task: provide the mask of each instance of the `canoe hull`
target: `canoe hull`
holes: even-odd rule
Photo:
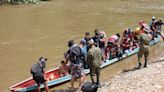
[[[49,76],[47,77],[48,79],[48,86],[53,86],[58,85],[65,82],[69,81],[71,79],[71,75],[66,76],[62,77],[61,78],[59,74],[57,74],[59,69],[59,67],[57,68],[55,68],[48,71],[45,73]],[[15,92],[23,92],[35,90],[37,89],[37,86],[32,78],[33,77],[29,78],[21,82],[10,87],[9,88],[10,91]],[[116,62],[120,60],[120,58],[115,58],[111,60],[105,60],[105,64],[104,62],[101,66],[101,68],[107,67],[105,66],[111,65],[111,64]],[[138,52],[139,50],[139,48],[135,48],[137,49],[132,50],[134,51],[128,52],[121,57],[121,59],[125,58]],[[156,39],[155,37],[155,40],[152,41],[148,44],[152,45],[160,41],[160,37],[159,35]],[[90,70],[88,69],[83,70],[85,71],[85,74],[89,74],[90,72]],[[44,88],[44,87],[43,83],[40,87],[40,88]]]

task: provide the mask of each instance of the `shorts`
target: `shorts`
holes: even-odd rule
[[[44,76],[33,76],[33,78],[37,84],[41,84],[47,81],[44,79]]]
[[[92,76],[96,76],[94,75],[99,76],[100,76],[100,67],[90,67],[90,75]]]
[[[71,64],[71,75],[74,77],[80,77],[84,75],[85,75],[84,68],[82,67],[80,67],[75,64]]]
[[[145,57],[148,57],[149,53],[149,49],[147,48],[140,48],[138,54],[138,58],[142,58],[143,54]]]

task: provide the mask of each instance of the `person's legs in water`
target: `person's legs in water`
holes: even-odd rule
[[[49,89],[48,84],[47,86],[47,82],[42,83],[44,84],[45,90],[46,92],[50,92]]]

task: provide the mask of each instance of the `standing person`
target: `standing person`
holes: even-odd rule
[[[34,79],[38,86],[37,90],[39,91],[37,92],[41,92],[40,85],[43,83],[45,87],[46,92],[50,92],[46,81],[47,81],[46,77],[45,70],[44,70],[46,66],[46,63],[47,59],[43,57],[40,57],[38,62],[32,66],[31,71],[31,75],[32,73],[33,79]]]
[[[86,41],[86,45],[85,46],[86,50],[84,51],[88,52],[89,48],[88,43],[89,40],[91,40],[90,34],[91,33],[87,32],[86,31],[85,36],[82,40],[85,40]]]
[[[107,59],[112,59],[116,57],[121,57],[121,51],[119,42],[120,38],[120,34],[118,33],[114,35],[113,34],[110,38],[109,36],[107,44],[105,51],[105,54]],[[109,57],[109,55],[110,55],[110,56]]]
[[[95,34],[92,38],[95,43],[95,46],[98,47],[99,47],[100,41],[100,36],[99,31],[100,30],[96,29],[94,31]]]
[[[81,41],[79,45],[71,47],[67,52],[67,55],[66,60],[69,61],[70,61],[71,75],[72,76],[71,79],[71,86],[73,91],[74,89],[74,84],[75,78],[80,77],[79,82],[78,90],[79,89],[80,89],[86,78],[84,71],[83,62],[85,62],[86,58],[85,59],[85,55],[82,49],[84,47],[85,43],[84,41]]]
[[[81,42],[80,43],[84,45],[82,46],[81,47],[81,48],[85,56],[83,57],[85,57],[83,61],[85,61],[83,63],[84,69],[88,69],[89,67],[87,63],[86,62],[87,57],[87,53],[89,49],[88,41],[92,39],[91,38],[87,36],[88,40],[85,39],[85,38],[81,40]]]
[[[155,16],[153,16],[151,22],[149,26],[150,26],[150,28],[154,33],[156,29],[156,25],[155,25],[157,21]]]
[[[149,25],[150,28],[152,32],[151,34],[153,35],[153,39],[157,36],[157,32],[156,25],[157,20],[155,16],[153,16],[150,24]]]
[[[100,38],[99,47],[102,51],[102,53],[105,53],[105,49],[106,41],[106,35],[104,31],[99,31]]]
[[[141,59],[144,54],[144,60],[145,58],[144,62],[145,60],[144,67],[147,67],[147,64],[149,52],[149,40],[150,42],[152,38],[153,38],[151,34],[147,33],[141,33],[141,32],[140,28],[136,28],[136,30],[134,32],[134,36],[136,36],[138,43],[139,41],[139,45],[138,60],[139,68],[142,66]]]
[[[69,50],[68,48],[67,52],[64,53],[64,56],[66,60],[66,64],[68,64],[69,58],[69,53],[70,49],[78,45],[74,43],[74,40],[69,40],[68,43]]]
[[[160,19],[156,22],[157,34],[159,34],[162,38],[164,41],[164,37],[161,31],[163,30],[161,30],[162,26],[163,25],[164,25],[164,23],[162,21],[162,19]]]
[[[99,29],[95,29],[94,33],[95,31],[95,35],[91,38],[94,40],[95,44],[95,46],[100,48],[104,54],[105,50],[106,39],[106,35],[104,31],[100,31]]]
[[[94,83],[98,85],[100,84],[99,78],[100,76],[100,66],[103,59],[103,55],[101,49],[98,47],[96,47],[93,40],[90,40],[89,43],[90,48],[88,52],[87,58],[87,62],[90,68],[90,74],[92,82],[93,83]],[[95,76],[96,74],[97,81],[95,81]]]

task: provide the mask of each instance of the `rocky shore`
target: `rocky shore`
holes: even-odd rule
[[[116,75],[111,79],[107,82],[102,83],[102,87],[98,89],[98,92],[164,92],[164,51],[162,54],[157,57],[153,58],[155,59],[149,60],[149,62],[147,68],[140,68],[142,69],[133,68],[124,70],[123,72],[117,75]]]

